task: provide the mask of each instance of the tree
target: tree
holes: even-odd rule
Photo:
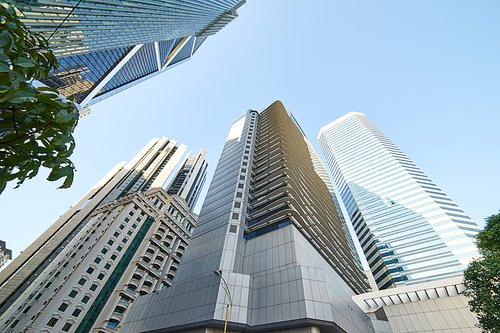
[[[484,332],[500,333],[500,213],[488,217],[485,219],[487,223],[484,230],[478,233],[477,238],[477,244],[481,257],[472,261],[464,272],[464,284],[466,289],[462,294],[471,298],[469,304],[471,311],[476,313],[480,325]]]
[[[47,76],[50,71],[56,69],[59,65],[45,38],[38,34],[30,32],[19,19],[14,9],[0,5],[0,178],[0,194],[4,189],[8,181],[17,180],[16,188],[26,180],[35,177],[41,166],[52,169],[47,180],[54,181],[64,177],[64,181],[60,188],[67,188],[71,186],[75,169],[74,165],[69,158],[76,146],[72,134],[77,123],[79,114],[71,98],[63,100],[55,89],[33,86],[33,81]]]

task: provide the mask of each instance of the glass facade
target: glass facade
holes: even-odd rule
[[[197,50],[209,35],[215,34],[237,16],[237,10],[246,0],[211,1],[207,0],[182,1],[178,0],[163,0],[142,2],[111,0],[107,1],[87,0],[47,1],[29,0],[23,1],[9,0],[6,2],[17,8],[21,20],[33,31],[37,32],[49,39],[50,45],[60,63],[60,67],[41,80],[43,84],[56,89],[65,96],[75,96],[75,101],[82,107],[93,104],[156,75],[190,58]]]
[[[318,137],[321,147],[373,274],[379,288],[384,289],[394,286],[411,284],[461,275],[470,260],[478,254],[474,242],[474,237],[480,228],[393,143],[363,114],[351,112],[321,129]]]

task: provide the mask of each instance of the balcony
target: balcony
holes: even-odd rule
[[[110,319],[114,319],[118,321],[121,321],[123,318],[123,314],[121,313],[113,312],[110,318]]]

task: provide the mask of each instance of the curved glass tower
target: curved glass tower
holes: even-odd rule
[[[474,236],[480,229],[468,216],[362,113],[351,112],[320,129],[318,139],[334,179],[379,288],[384,289],[394,286],[405,285],[461,275],[471,259],[478,255],[474,242]]]

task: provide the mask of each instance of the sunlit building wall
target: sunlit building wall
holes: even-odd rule
[[[474,242],[474,237],[480,229],[460,208],[362,113],[351,112],[320,129],[318,138],[327,162],[373,274],[376,282],[380,289],[460,276],[471,259],[478,255]]]
[[[212,332],[223,329],[229,297],[224,290],[226,281],[233,305],[228,317],[227,330],[233,332],[331,332],[374,333],[370,318],[350,299],[353,295],[365,292],[368,288],[367,280],[354,259],[327,186],[315,171],[311,156],[303,135],[282,104],[278,100],[261,112],[250,110],[235,119],[231,127],[203,205],[191,242],[185,253],[172,287],[139,298],[134,302],[120,332]]]

